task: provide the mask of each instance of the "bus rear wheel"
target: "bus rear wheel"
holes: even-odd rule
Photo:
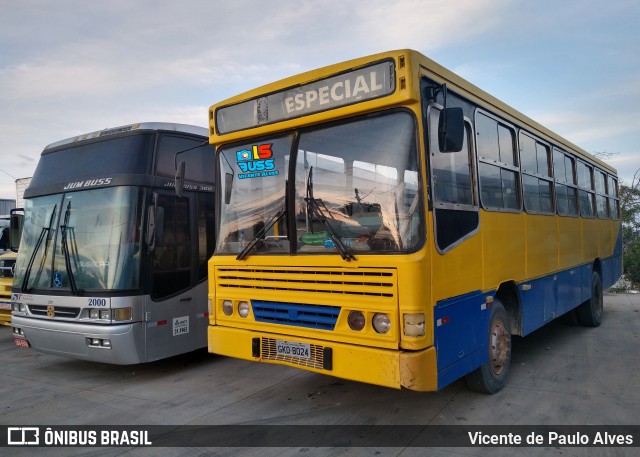
[[[506,382],[510,365],[511,357],[511,328],[509,316],[500,301],[496,299],[492,304],[488,335],[488,362],[466,376],[466,380],[468,387],[472,390],[483,393],[492,394],[502,389]]]
[[[590,299],[580,305],[576,309],[576,313],[579,323],[584,326],[591,327],[596,327],[601,324],[603,316],[603,295],[602,282],[598,273],[594,271],[592,275],[591,288],[591,295]]]

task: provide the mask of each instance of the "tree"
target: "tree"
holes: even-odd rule
[[[640,170],[637,170],[633,177],[631,184],[628,186],[624,184],[620,184],[620,200],[622,229],[623,241],[623,255],[624,273],[628,280],[636,287],[640,286]]]

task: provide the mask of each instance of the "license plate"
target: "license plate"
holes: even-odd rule
[[[27,339],[18,337],[14,337],[14,342],[16,346],[26,348],[30,348],[30,345]]]
[[[310,350],[310,344],[305,343],[293,342],[281,340],[276,340],[276,349],[277,355],[284,356],[291,356],[308,359],[311,357]]]

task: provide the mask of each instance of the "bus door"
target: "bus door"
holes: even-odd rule
[[[195,207],[192,194],[180,198],[173,193],[156,193],[148,217],[156,227],[146,227],[154,233],[151,238],[147,237],[150,265],[150,284],[149,293],[145,297],[146,360],[150,361],[196,349],[206,344],[199,344],[200,332],[197,327],[200,321],[204,321],[204,332],[206,336],[206,319],[197,319],[197,305],[199,301],[194,286],[194,231]]]

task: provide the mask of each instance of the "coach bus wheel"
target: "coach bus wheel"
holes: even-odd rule
[[[603,315],[603,295],[602,282],[598,273],[593,271],[591,286],[591,298],[579,306],[576,310],[579,323],[584,326],[592,327],[596,327],[601,324]]]
[[[468,387],[472,390],[483,393],[495,393],[504,387],[508,374],[511,357],[511,329],[510,320],[508,315],[500,301],[495,299],[491,307],[491,312],[488,336],[488,351],[489,361],[465,377]]]

